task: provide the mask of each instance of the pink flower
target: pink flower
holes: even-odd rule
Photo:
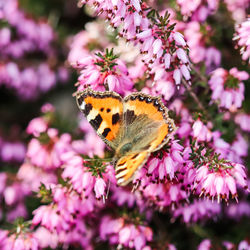
[[[106,184],[102,178],[97,178],[95,184],[94,189],[96,196],[96,198],[104,197]]]
[[[60,167],[62,163],[61,158],[62,154],[67,151],[71,150],[71,138],[69,134],[64,134],[59,137],[58,137],[57,133],[59,132],[55,129],[53,129],[49,128],[47,134],[47,138],[48,142],[44,143],[41,143],[38,139],[34,138],[31,140],[28,146],[27,155],[31,162],[33,164],[44,169],[54,169]]]
[[[219,103],[220,107],[224,107],[230,110],[230,111],[234,111],[239,108],[240,108],[244,99],[244,85],[242,81],[243,80],[247,80],[249,76],[248,76],[247,72],[242,71],[238,71],[236,68],[232,68],[229,72],[224,69],[220,68],[211,73],[211,77],[208,83],[209,83],[210,87],[212,90],[212,99],[215,101],[219,101]]]
[[[33,134],[33,136],[38,137],[41,133],[45,132],[48,128],[48,124],[43,117],[39,117],[32,119],[29,123],[27,128],[26,131],[28,134]]]
[[[247,20],[243,22],[239,25],[237,26],[236,31],[237,32],[234,37],[234,40],[237,40],[238,46],[242,48],[241,49],[240,51],[242,55],[242,59],[250,62],[250,46],[249,41],[250,23],[250,18],[247,19]]]
[[[148,168],[148,172],[147,174],[152,176],[152,180],[157,181],[161,181],[168,177],[171,181],[174,178],[175,174],[175,172],[179,170],[179,169],[183,165],[181,165],[184,161],[182,157],[182,154],[183,148],[177,141],[173,141],[170,148],[168,152],[161,152],[161,155],[162,154],[160,159],[156,158],[151,158],[147,163]],[[134,182],[138,182],[139,181],[135,176],[134,181]]]
[[[187,50],[186,43],[182,35],[171,28],[172,22],[167,22],[159,28],[160,20],[156,19],[155,23],[147,18],[147,12],[145,9],[145,3],[141,3],[138,1],[132,1],[129,5],[122,1],[113,1],[106,3],[102,1],[100,2],[80,0],[81,4],[86,3],[95,7],[95,14],[102,13],[102,16],[110,21],[112,27],[116,28],[120,26],[122,27],[118,35],[124,37],[127,41],[139,46],[143,61],[150,71],[155,73],[165,60],[164,67],[169,68],[170,61],[174,68],[179,69],[182,64],[189,64],[186,53]],[[178,56],[175,50],[170,52],[169,47],[172,47],[178,50]],[[130,11],[132,7],[133,11]],[[162,37],[168,37],[165,39]]]
[[[237,198],[237,193],[236,184],[244,188],[247,188],[247,185],[245,169],[244,165],[232,163],[227,162],[223,164],[216,164],[215,166],[211,166],[209,163],[200,167],[197,171],[194,187],[199,190],[200,196],[203,194],[213,199],[217,198],[218,204],[222,198],[228,201],[230,193],[233,198]]]
[[[174,216],[177,217],[182,216],[182,218],[185,223],[196,222],[199,220],[203,221],[210,218],[213,218],[221,212],[221,207],[219,204],[215,204],[210,201],[193,200],[195,201],[191,204],[187,204],[178,208],[173,211]]]
[[[194,123],[192,127],[193,131],[193,135],[197,140],[198,141],[210,141],[212,138],[212,133],[208,128],[208,126],[204,125],[202,121],[198,118]]]
[[[211,27],[207,25],[201,25],[200,22],[196,21],[190,21],[192,22],[185,23],[184,22],[183,27],[179,27],[184,30],[183,31],[187,40],[187,44],[189,45],[190,49],[190,55],[189,53],[191,60],[195,63],[199,63],[204,61],[207,68],[207,71],[210,71],[215,68],[215,67],[220,65],[221,57],[219,50],[214,47],[207,47],[206,44],[206,38],[207,40],[211,29]],[[207,33],[204,35],[202,32],[203,29],[205,29]],[[188,3],[188,1],[185,2]]]
[[[3,142],[0,148],[0,158],[5,162],[22,162],[24,159],[26,151],[26,146],[21,142],[9,142],[5,141],[7,142]]]
[[[2,249],[10,250],[8,249],[17,250],[27,250],[25,249],[39,250],[38,240],[36,238],[33,234],[34,233],[23,233],[19,234],[12,234],[12,235],[8,237],[6,244],[5,242],[5,247]]]
[[[57,179],[55,174],[51,172],[47,171],[47,173],[44,169],[36,167],[28,163],[23,163],[20,167],[17,174],[18,179],[22,181],[22,185],[24,189],[27,193],[31,192],[29,191],[38,192],[40,187],[41,183],[48,185],[48,184],[57,183]],[[28,175],[26,174],[29,173]]]
[[[77,61],[77,63],[71,66],[81,69],[79,78],[78,79],[80,85],[77,90],[82,90],[86,86],[90,86],[96,90],[105,90],[105,86],[108,86],[109,89],[117,92],[123,95],[127,92],[132,89],[133,85],[132,81],[128,75],[128,70],[124,62],[116,58],[111,60],[109,57],[108,52],[105,52],[108,54],[102,54],[103,58],[97,55],[86,58],[82,60]]]
[[[250,121],[250,115],[248,114],[240,113],[235,116],[235,121],[240,127],[243,131],[250,132],[250,125],[249,127]]]
[[[208,239],[204,239],[199,245],[197,249],[198,250],[210,250],[212,246],[211,242],[212,241]]]
[[[108,216],[104,216],[102,220],[100,227],[100,234],[102,239],[105,240],[109,240],[110,244],[114,244],[118,245],[119,244],[125,247],[133,248],[137,250],[145,249],[144,248],[148,241],[152,241],[153,233],[150,227],[140,225],[136,226],[136,225],[130,223],[126,223],[124,219],[122,218],[113,219]]]

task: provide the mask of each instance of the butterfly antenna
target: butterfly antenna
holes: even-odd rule
[[[112,161],[112,158],[101,159],[97,159],[91,158],[93,159],[85,158],[84,157],[84,161],[90,162],[93,161],[97,161],[108,162]]]

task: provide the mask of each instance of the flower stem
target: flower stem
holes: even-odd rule
[[[192,89],[185,79],[182,79],[184,85],[189,93],[197,104],[200,110],[201,109],[206,115],[207,113],[203,105],[199,100],[197,96]]]

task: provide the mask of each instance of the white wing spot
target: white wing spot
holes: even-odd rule
[[[83,111],[85,109],[85,105],[86,105],[84,101],[83,101],[81,105],[80,106],[80,107]]]

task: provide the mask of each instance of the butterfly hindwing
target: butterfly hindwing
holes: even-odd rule
[[[123,107],[122,98],[117,93],[113,92],[102,92],[94,91],[88,88],[85,91],[77,93],[77,103],[80,109],[86,117],[88,121],[97,132],[100,137],[110,146],[114,148],[114,142],[120,129],[122,122]]]
[[[147,159],[149,155],[150,154],[146,151],[141,151],[143,152],[136,153],[132,153],[129,155],[124,156],[117,160],[115,167],[115,175],[117,180],[117,184],[123,186],[127,185],[132,179],[136,172],[137,171],[143,166]]]
[[[144,150],[151,152],[155,151],[161,148],[167,141],[169,133],[173,132],[175,130],[175,126],[173,120],[168,117],[168,111],[167,109],[158,97],[153,97],[146,94],[140,93],[134,93],[124,98],[124,122],[129,129],[129,126],[136,127],[137,132],[133,132],[138,138],[138,132],[139,134],[143,131],[146,135],[142,138],[142,142],[145,141],[145,143],[138,143],[139,145],[142,144],[144,145]],[[147,147],[145,146],[146,140],[148,143]],[[141,127],[136,124],[140,123]],[[138,148],[134,150],[139,150]]]

